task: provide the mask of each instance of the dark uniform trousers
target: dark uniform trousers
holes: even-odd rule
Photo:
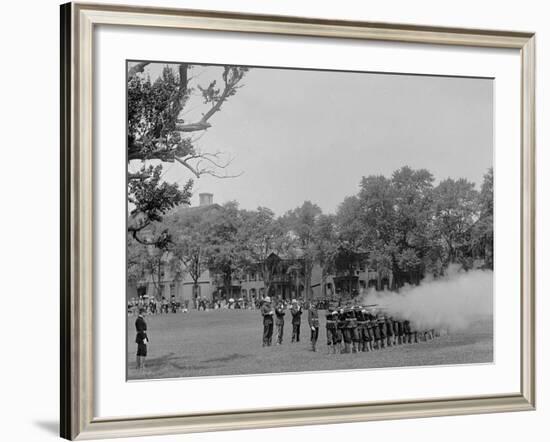
[[[318,311],[315,309],[310,309],[308,312],[308,322],[311,332],[310,339],[313,351],[316,351],[316,343],[318,339],[319,331],[319,322]]]
[[[317,326],[312,326],[311,328],[311,332],[310,339],[313,346],[315,346],[316,343],[318,339],[319,331],[319,327]]]
[[[278,318],[276,322],[277,334],[277,342],[278,344],[282,344],[283,338],[284,324],[284,320],[279,319]]]
[[[302,312],[300,307],[300,309],[295,309],[291,310],[292,318],[292,342],[299,342],[300,340],[300,336],[301,316]]]
[[[263,327],[264,325],[263,334],[263,345],[265,346],[269,346],[272,344],[273,328],[273,320],[274,319],[270,318],[268,319],[264,319]]]
[[[336,353],[337,348],[339,340],[338,339],[338,334],[336,321],[327,319],[326,326],[327,341],[327,345],[330,351],[332,347],[332,353]]]
[[[299,342],[300,340],[300,326],[301,326],[300,322],[295,323],[294,321],[292,324],[292,342]]]

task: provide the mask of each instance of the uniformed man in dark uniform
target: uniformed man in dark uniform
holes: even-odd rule
[[[385,348],[386,334],[386,323],[385,318],[383,314],[379,314],[377,318],[377,324],[379,333],[378,338],[379,336],[378,343],[379,349]]]
[[[403,334],[403,325],[402,321],[398,318],[394,316],[393,320],[394,340],[397,345],[401,345],[402,344]]]
[[[337,313],[337,331],[338,346],[341,354],[345,352],[344,334],[346,323],[346,316],[344,310],[345,309],[340,308]]]
[[[135,322],[136,333],[136,337],[135,341],[137,345],[136,364],[138,369],[142,370],[144,367],[144,361],[147,354],[147,347],[148,337],[146,333],[147,329],[147,325],[143,315],[144,315],[146,310],[143,307],[139,309],[139,314]]]
[[[350,317],[351,329],[352,351],[354,353],[360,352],[360,346],[362,342],[361,334],[362,332],[357,319],[357,314],[361,314],[361,310],[357,306],[353,306],[350,310]]]
[[[319,328],[319,317],[317,308],[315,304],[311,302],[308,312],[308,322],[311,332],[311,348],[314,353],[316,350],[316,343],[318,338]]]
[[[145,314],[145,310],[144,308],[140,308],[139,310],[139,314],[135,322],[135,324],[136,332],[140,332],[147,331],[147,325],[143,315]]]
[[[300,332],[301,322],[302,308],[300,304],[294,299],[292,301],[291,313],[292,317],[292,342],[300,342]]]
[[[406,319],[403,322],[403,337],[404,343],[408,343],[409,345],[412,341],[411,340],[411,330],[410,321]]]
[[[416,324],[412,323],[411,325],[411,329],[410,331],[411,337],[410,339],[411,343],[418,343],[418,332],[416,326]]]
[[[344,353],[351,353],[352,344],[353,340],[353,328],[356,328],[356,322],[355,317],[351,308],[347,306],[344,310],[345,325],[343,329]]]
[[[393,321],[391,317],[392,316],[387,315],[385,318],[386,322],[387,346],[390,347],[394,345],[395,345],[394,340],[394,334]]]
[[[261,312],[263,319],[263,347],[267,346],[271,346],[272,341],[273,329],[273,315],[274,313],[272,308],[271,303],[270,297],[266,297],[263,303],[261,308]]]
[[[374,328],[376,324],[375,323],[375,318],[372,314],[371,312],[367,311],[365,315],[366,318],[365,325],[368,337],[367,346],[368,350],[373,351],[375,348],[375,335]]]
[[[368,351],[367,345],[368,339],[368,333],[366,327],[366,314],[365,316],[366,311],[359,306],[355,312],[357,321],[358,344],[358,352],[364,352]]]
[[[275,310],[276,321],[275,323],[277,330],[277,345],[281,345],[283,341],[284,322],[285,310],[284,305],[282,301],[279,301]]]
[[[326,327],[327,339],[328,353],[335,354],[337,349],[338,343],[337,320],[338,312],[334,310],[327,309],[326,314]]]

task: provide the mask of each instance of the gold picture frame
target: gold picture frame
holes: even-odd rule
[[[61,5],[61,436],[70,440],[130,436],[335,423],[464,414],[532,410],[535,406],[535,75],[535,37],[534,33],[494,31],[332,20],[205,11],[73,3]],[[261,409],[232,412],[185,415],[161,415],[104,419],[94,417],[93,352],[92,331],[93,319],[93,218],[92,103],[93,39],[94,27],[101,24],[128,26],[210,30],[302,36],[314,36],[477,47],[512,48],[520,51],[521,57],[521,305],[521,391],[517,393],[471,397],[453,397],[442,399],[327,405],[305,408]]]

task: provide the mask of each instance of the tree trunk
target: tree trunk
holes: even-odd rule
[[[312,267],[311,263],[307,262],[306,262],[304,267],[304,280],[305,278],[304,285],[305,292],[304,299],[307,301],[311,301],[312,296],[311,291],[311,279]]]
[[[198,297],[198,280],[194,279],[193,281],[192,298],[195,309],[197,309],[198,305],[198,301],[197,303]]]

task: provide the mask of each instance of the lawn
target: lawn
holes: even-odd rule
[[[306,318],[302,319],[301,342],[290,344],[291,326],[289,319],[285,323],[283,345],[262,348],[262,319],[258,310],[216,310],[152,316],[146,316],[150,341],[145,371],[139,373],[135,367],[135,338],[134,317],[128,317],[128,379],[148,379],[305,371],[349,369],[493,362],[493,341],[492,318],[481,318],[466,331],[443,335],[432,341],[422,341],[417,344],[396,346],[369,353],[327,355],[326,336],[324,325],[324,312],[320,311],[321,323],[317,352],[311,352],[309,342],[309,331]]]

